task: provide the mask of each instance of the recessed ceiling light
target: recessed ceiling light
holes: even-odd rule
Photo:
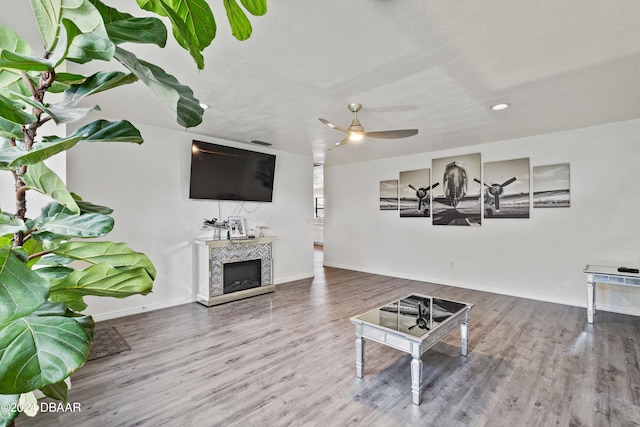
[[[492,110],[497,111],[506,109],[511,105],[507,103],[498,103],[500,104],[496,104],[491,107]]]
[[[202,103],[198,104],[205,110],[209,108],[210,107],[206,104]]]

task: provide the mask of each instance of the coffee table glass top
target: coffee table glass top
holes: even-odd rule
[[[465,303],[416,294],[413,294],[353,318],[365,322],[417,337],[421,337],[432,331],[449,318],[470,306]]]

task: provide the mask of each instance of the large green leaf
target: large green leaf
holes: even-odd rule
[[[3,25],[0,25],[0,51],[5,50],[26,55],[32,55],[32,51],[29,45],[11,29]],[[21,79],[21,75],[13,71],[4,69],[0,69],[0,87],[5,87]]]
[[[112,230],[114,223],[113,218],[105,215],[97,214],[93,214],[71,215],[63,213],[58,213],[49,219],[44,223],[39,224],[39,231],[48,232],[58,235],[72,237],[98,237],[106,235]]]
[[[178,15],[173,9],[166,7],[164,2],[160,1],[160,3],[164,8],[166,14],[172,23],[173,34],[176,41],[184,48],[188,51],[194,60],[199,70],[204,69],[204,57],[202,53],[202,49],[199,46],[199,41],[196,35],[192,32],[191,32],[181,16]]]
[[[0,170],[4,169],[9,170],[14,170],[10,168],[9,169],[8,164],[16,158],[24,154],[24,151],[17,147],[11,145],[7,139],[1,136],[0,137]]]
[[[195,37],[196,47],[200,52],[210,45],[216,34],[216,26],[213,14],[210,8],[205,0],[170,0],[172,1],[161,2],[165,5],[165,12],[173,11],[180,19],[181,28],[178,32],[174,21],[179,19],[170,17],[174,26],[174,35],[179,34],[184,38],[184,32]]]
[[[75,84],[79,85],[83,83],[87,78],[86,76],[78,74],[62,72],[56,72],[55,81],[67,86]]]
[[[12,100],[0,93],[0,116],[6,120],[17,124],[24,125],[33,123],[37,120],[36,117],[23,111],[24,105],[19,102]]]
[[[80,210],[75,201],[67,189],[63,181],[52,170],[47,167],[44,163],[40,162],[31,165],[27,168],[27,172],[21,177],[28,187],[48,196],[62,205],[71,212],[79,214]],[[41,225],[41,230],[55,232],[51,228],[44,230]]]
[[[57,280],[67,275],[72,271],[65,271],[65,266],[72,262],[74,259],[51,254],[47,254],[38,258],[36,263],[37,267],[34,271],[38,274],[48,279],[52,276],[57,276]],[[55,272],[53,268],[60,268],[61,270]],[[54,243],[48,243],[47,246],[56,244]],[[47,268],[51,268],[51,270],[47,270]],[[50,266],[48,267],[42,267],[44,266]]]
[[[246,40],[252,35],[252,25],[244,12],[236,2],[235,0],[224,0],[223,3],[226,11],[227,17],[232,29],[232,34],[239,40]]]
[[[0,136],[8,138],[19,139],[23,138],[22,129],[21,131],[21,126],[13,122],[7,120],[3,118],[0,118]]]
[[[134,54],[117,46],[114,57],[121,63],[131,71],[143,82],[155,92],[167,105],[176,117],[178,123],[187,128],[196,126],[202,122],[202,116],[204,111],[199,102],[194,96],[192,90],[187,86],[181,85],[176,78],[168,74],[160,68],[143,60],[139,60]]]
[[[158,0],[136,0],[136,1],[141,9],[149,11],[157,14],[162,16],[166,16],[166,15]]]
[[[255,16],[261,16],[265,15],[267,11],[267,7],[266,0],[241,0],[241,2],[248,12]]]
[[[18,416],[19,412],[17,410],[17,404],[21,394],[5,395],[0,394],[0,408],[7,408],[7,410],[0,409],[0,426],[9,426],[12,420]],[[8,411],[15,409],[15,411]]]
[[[98,0],[89,0],[96,8],[102,16],[109,38],[116,44],[127,42],[156,44],[160,47],[166,47],[167,32],[165,24],[159,19],[155,18],[136,18],[129,14],[121,12],[116,9],[110,7]]]
[[[42,142],[39,142],[33,145],[32,150],[14,159],[9,165],[11,167],[15,167],[25,165],[31,165],[42,162],[47,159],[59,153],[69,149],[76,145],[82,138],[79,136],[75,136],[71,136],[66,138],[59,138],[55,139],[51,137]]]
[[[45,396],[61,401],[65,404],[68,402],[68,388],[67,384],[64,380],[57,383],[44,386],[39,389]]]
[[[100,242],[87,242],[71,241],[62,244],[51,250],[55,254],[88,262],[92,264],[104,263],[114,267],[127,267],[127,266],[144,268],[152,279],[156,278],[156,272],[155,268],[149,259],[145,254],[133,251],[124,243]]]
[[[74,214],[64,206],[59,203],[54,201],[48,204],[41,209],[40,215],[36,218],[35,223],[31,225],[36,227],[36,224],[40,224],[45,222],[54,216],[59,213]],[[76,200],[75,196],[73,200]]]
[[[171,21],[174,37],[182,47],[189,51],[199,69],[204,69],[204,59],[201,53],[203,49],[209,45],[214,38],[216,33],[216,26],[214,18],[210,8],[205,0],[137,0],[140,7],[144,9],[166,17]]]
[[[104,263],[99,263],[82,270],[76,270],[60,281],[53,284],[49,297],[51,301],[63,302],[76,300],[77,298],[90,295],[123,298],[137,294],[147,295],[152,289],[153,281],[144,268],[118,269]]]
[[[46,71],[53,68],[51,62],[45,59],[18,54],[6,50],[0,51],[0,68],[19,70],[25,70]]]
[[[105,215],[110,215],[113,211],[113,209],[105,206],[97,205],[87,201],[85,201],[78,195],[72,192],[71,194],[74,199],[79,207],[80,207],[81,213],[97,213]]]
[[[45,58],[36,57],[8,50],[0,50],[0,68],[5,68],[29,71],[45,71],[56,68],[66,57],[71,41],[78,35],[79,30],[73,22],[65,19],[60,27],[58,41],[54,50],[48,54]]]
[[[30,0],[42,35],[48,50],[59,48],[61,39],[60,34],[63,27],[61,24],[65,19],[73,23],[81,34],[69,38],[72,42],[68,50],[68,58],[77,62],[86,62],[93,59],[109,60],[112,58],[114,45],[109,39],[100,14],[88,0]]]
[[[33,272],[10,248],[2,247],[0,250],[0,325],[4,325],[9,322],[34,312],[37,308],[45,302],[49,289],[49,283]],[[4,394],[1,390],[0,394]]]
[[[61,14],[62,0],[30,0],[38,25],[44,41],[46,48],[52,48],[57,36],[58,28],[58,23],[60,22]]]
[[[27,316],[13,321],[0,329],[0,393],[5,394],[22,393],[38,389],[50,384],[54,384],[63,380],[83,365],[88,356],[90,348],[90,338],[81,324],[73,318],[58,316]]]
[[[64,93],[63,101],[57,105],[60,107],[69,108],[74,107],[87,96],[91,95],[117,87],[135,82],[139,79],[134,75],[121,72],[111,71],[113,72],[99,72],[89,77],[80,84],[71,85]]]
[[[74,271],[74,269],[69,267],[57,266],[58,267],[53,266],[49,267],[41,267],[34,269],[34,272],[43,278],[50,282],[57,281],[66,277]]]
[[[0,88],[9,87],[20,81],[22,77],[18,71],[14,70],[4,69],[0,69]]]
[[[83,64],[92,60],[97,60],[110,61],[113,57],[115,46],[107,37],[91,33],[92,34],[82,34],[76,37],[69,49],[67,59],[74,62]]]
[[[160,47],[165,47],[167,38],[167,30],[163,22],[159,19],[150,17],[146,18],[134,18],[130,18],[117,21],[107,24],[106,26],[110,39],[116,44],[128,42],[139,43],[154,44]]]
[[[141,144],[143,139],[138,129],[126,120],[111,122],[104,120],[98,120],[82,127],[75,131],[72,136],[75,135],[81,137],[83,142],[127,142]]]
[[[0,212],[0,236],[14,234],[20,231],[25,231],[28,229],[25,225],[23,220],[17,219],[12,215]]]
[[[55,104],[51,104],[45,105],[27,96],[26,96],[13,92],[10,94],[35,108],[39,109],[48,114],[53,120],[57,124],[73,123],[74,122],[82,119],[93,110],[100,110],[100,107],[96,105],[88,108],[68,108],[64,106],[60,106]]]
[[[55,79],[49,88],[48,93],[61,93],[67,90],[71,84],[81,84],[87,77],[82,75],[60,72],[56,72]]]
[[[63,0],[62,18],[68,19],[76,25],[82,33],[74,38],[69,50],[68,59],[82,63],[95,59],[109,61],[113,56],[115,45],[110,41],[101,16],[97,9],[87,0]]]

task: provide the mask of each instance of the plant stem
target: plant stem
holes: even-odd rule
[[[55,79],[55,70],[41,71],[37,88],[33,84],[33,83],[26,73],[21,73],[22,79],[30,91],[35,100],[42,104],[46,93],[53,83]],[[14,173],[16,202],[16,212],[15,217],[22,220],[26,219],[27,208],[26,197],[26,191],[28,188],[21,177],[27,172],[27,165],[19,167]],[[28,126],[22,125],[22,131],[24,138],[24,142],[23,151],[30,152],[35,141],[38,129],[51,118],[49,117],[42,117],[43,111],[34,107],[33,112],[37,120]],[[19,232],[14,235],[13,246],[22,246],[26,240],[24,232]]]
[[[43,251],[38,253],[30,255],[28,258],[29,260],[47,255],[51,253],[51,251]]]

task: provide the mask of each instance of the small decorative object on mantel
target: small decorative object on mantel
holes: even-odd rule
[[[258,237],[264,237],[264,230],[270,228],[267,226],[261,225],[256,227],[259,231]]]
[[[212,238],[215,240],[220,240],[221,229],[225,229],[229,228],[229,223],[226,221],[219,222],[217,218],[213,218],[210,220],[204,219],[202,226],[203,229],[213,228],[214,232]]]
[[[246,222],[244,217],[232,217],[230,216],[228,220],[229,228],[229,235],[230,239],[247,239],[247,231]]]

